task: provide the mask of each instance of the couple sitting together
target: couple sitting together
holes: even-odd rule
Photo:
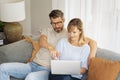
[[[4,63],[0,65],[0,80],[10,80],[10,76],[17,78],[20,78],[26,80],[49,80],[50,68],[50,61],[56,57],[60,59],[61,60],[80,60],[81,62],[81,64],[80,75],[50,75],[50,80],[82,80],[83,76],[83,74],[87,71],[89,63],[89,59],[92,57],[95,57],[96,49],[97,49],[96,42],[93,40],[84,36],[83,24],[81,20],[78,18],[74,18],[69,22],[67,28],[67,32],[64,28],[64,21],[65,21],[63,12],[59,10],[54,10],[50,12],[49,16],[51,23],[52,27],[47,28],[42,30],[41,33],[42,31],[39,41],[39,50],[37,53],[33,54],[28,63],[20,63],[16,62],[10,63]]]

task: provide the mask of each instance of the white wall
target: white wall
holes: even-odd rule
[[[39,29],[42,28],[49,26],[50,26],[49,18],[49,14],[52,8],[52,1],[50,0],[31,0],[31,21],[32,25],[31,23],[32,34],[38,34]]]
[[[31,35],[31,1],[29,0],[25,0],[25,6],[26,14],[26,18],[23,22],[22,20],[21,23],[23,27],[23,34],[26,35]]]
[[[24,26],[23,27],[24,35],[34,35],[40,33],[38,32],[40,28],[44,28],[45,27],[50,26],[49,16],[48,16],[50,12],[52,9],[52,0],[25,0],[26,2],[26,19],[20,23]]]

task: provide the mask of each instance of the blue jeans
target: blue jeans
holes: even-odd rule
[[[49,75],[50,80],[82,80],[77,78],[72,77],[69,75],[51,75],[50,73],[50,77]]]
[[[21,78],[25,80],[48,80],[49,76],[49,74],[50,70],[47,68],[39,65],[33,62],[29,63],[19,63],[15,62],[17,63],[4,63],[0,65],[0,80],[10,80],[10,76],[17,78]]]
[[[88,73],[87,71],[85,74],[84,73],[81,79],[80,79],[72,77],[69,75],[59,75],[51,74],[50,72],[49,79],[50,80],[87,80],[87,74],[88,76],[87,72]]]

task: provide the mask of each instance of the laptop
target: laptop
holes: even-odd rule
[[[66,75],[75,74],[80,74],[80,61],[66,60],[51,60],[51,73],[54,74],[62,74]]]

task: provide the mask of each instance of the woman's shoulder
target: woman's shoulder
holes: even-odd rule
[[[82,46],[89,47],[90,47],[88,43],[86,43]]]
[[[67,42],[66,43],[67,39],[66,38],[62,38],[58,41],[57,45],[65,45]]]
[[[84,44],[82,47],[85,49],[89,49],[90,51],[90,45],[89,47],[88,43]]]

